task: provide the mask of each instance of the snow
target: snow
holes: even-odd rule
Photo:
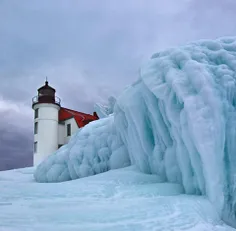
[[[160,182],[167,182],[181,185],[187,195],[205,195],[213,205],[219,216],[236,227],[235,216],[236,195],[235,190],[236,158],[235,154],[236,146],[236,113],[235,109],[236,101],[236,73],[236,37],[213,40],[202,40],[183,46],[163,51],[153,55],[151,59],[140,69],[139,79],[129,87],[118,97],[112,114],[106,116],[102,119],[91,123],[82,129],[73,137],[69,143],[60,149],[37,167],[34,177],[39,182],[59,182],[98,174],[116,168],[121,168],[132,165],[144,173],[157,175]]]
[[[97,175],[76,180],[59,183],[49,184],[35,182],[33,176],[34,168],[29,168],[0,172],[0,231],[65,231],[102,231],[106,230],[119,231],[168,231],[172,230],[211,231],[230,231],[235,229],[228,226],[224,225],[211,203],[204,196],[183,195],[183,188],[180,184],[168,183],[160,183],[160,178],[155,175],[150,175],[142,173],[134,167],[128,167],[120,169],[113,170]]]

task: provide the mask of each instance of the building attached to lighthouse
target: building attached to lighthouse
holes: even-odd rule
[[[38,90],[38,95],[32,99],[32,107],[34,111],[34,167],[40,163],[50,155],[54,153],[58,148],[67,143],[72,135],[80,128],[84,126],[90,122],[98,119],[96,112],[92,115],[80,112],[66,108],[61,106],[61,100],[55,95],[56,91],[55,89],[48,85],[48,81],[46,81],[44,86],[40,87]]]

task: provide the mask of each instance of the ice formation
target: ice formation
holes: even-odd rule
[[[108,99],[108,103],[107,105],[103,105],[99,103],[97,103],[94,105],[94,109],[97,114],[99,118],[104,118],[110,115],[114,112],[114,107],[116,102],[116,98],[112,96],[111,95]]]
[[[35,179],[39,182],[56,182],[78,178],[129,165],[135,165],[142,172],[159,175],[161,181],[181,184],[184,188],[186,194],[206,195],[222,217],[230,222],[234,222],[236,209],[235,187],[236,159],[236,112],[235,108],[236,100],[235,94],[236,90],[236,37],[213,40],[202,40],[177,48],[170,49],[153,55],[150,61],[141,68],[139,80],[125,90],[117,100],[113,114],[103,119],[91,123],[78,132],[69,143],[50,156],[46,161],[39,165],[35,173]]]

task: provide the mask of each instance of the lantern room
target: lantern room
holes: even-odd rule
[[[38,95],[34,97],[33,96],[32,102],[32,106],[36,105],[34,104],[45,103],[56,104],[60,106],[60,100],[59,98],[55,96],[56,90],[50,86],[49,85],[47,79],[45,82],[45,85],[39,88],[38,91]]]

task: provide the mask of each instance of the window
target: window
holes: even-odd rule
[[[39,143],[35,142],[34,143],[34,153],[37,153],[37,144]]]
[[[38,122],[35,122],[34,127],[34,134],[38,134]]]
[[[67,136],[71,136],[71,124],[67,124]]]
[[[37,109],[39,108],[35,109],[35,119],[38,118],[38,113],[39,109]]]
[[[63,146],[63,144],[59,144],[58,147],[58,149]]]

